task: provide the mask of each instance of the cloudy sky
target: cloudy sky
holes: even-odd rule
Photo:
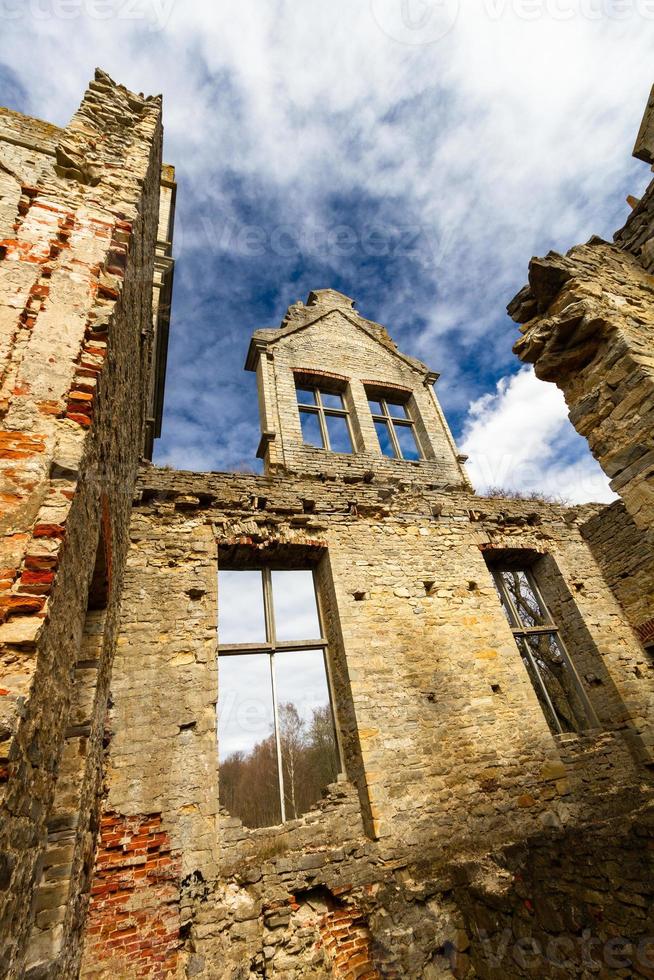
[[[287,306],[314,288],[332,286],[354,297],[362,314],[387,325],[402,349],[421,358],[443,375],[436,388],[477,485],[546,490],[574,501],[611,498],[605,481],[567,421],[565,406],[556,388],[539,383],[510,353],[517,331],[504,306],[525,281],[529,256],[568,248],[595,233],[608,238],[627,216],[626,193],[641,194],[650,174],[630,153],[654,74],[654,0],[464,0],[406,0],[0,0],[0,102],[62,125],[67,123],[96,64],[135,91],[164,94],[165,158],[176,166],[179,186],[175,252],[177,265],[164,432],[155,459],[181,468],[224,469],[254,467],[258,430],[253,376],[242,371],[249,335],[257,326],[277,326]]]

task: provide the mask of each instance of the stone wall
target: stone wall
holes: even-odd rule
[[[509,312],[520,325],[522,336],[513,349],[523,361],[533,364],[538,378],[554,382],[564,393],[573,425],[585,438],[622,500],[590,517],[583,531],[609,584],[642,643],[650,646],[654,637],[654,429],[654,334],[652,272],[654,265],[654,186],[652,182],[611,244],[595,237],[562,256],[552,252],[530,262],[528,285],[509,303]],[[651,164],[654,102],[650,98],[633,154]],[[641,649],[640,660],[632,666],[635,684],[652,675],[652,656]]]
[[[0,117],[0,171],[3,183],[0,254],[0,476],[2,575],[0,642],[2,814],[0,818],[1,976],[24,976],[26,954],[30,977],[75,976],[97,816],[103,729],[133,485],[143,438],[152,327],[152,287],[161,169],[161,100],[135,96],[98,71],[71,123],[64,130],[2,110]],[[89,656],[85,634],[94,600],[90,587],[94,570],[103,583],[105,611],[99,647]]]
[[[621,501],[617,501],[608,508],[603,508],[595,515],[589,519],[583,530],[584,536],[589,543],[607,580],[642,642],[647,645],[654,643],[654,555],[644,535],[636,526]],[[642,669],[648,670],[654,667],[652,659],[644,656]]]
[[[538,378],[555,383],[563,391],[575,429],[588,440],[589,447],[611,480],[611,487],[619,494],[636,525],[648,534],[654,520],[653,480],[654,450],[652,439],[654,416],[654,321],[652,313],[653,288],[651,276],[631,253],[599,240],[591,240],[588,244],[574,247],[565,257],[553,253],[530,262],[529,285],[510,303],[509,312],[522,326],[523,335],[513,349],[523,361],[533,364]]]
[[[431,491],[410,483],[323,481],[317,478],[185,474],[144,468],[133,518],[110,710],[105,809],[107,832],[97,860],[82,976],[254,976],[463,976],[474,968],[467,905],[455,893],[462,857],[487,854],[519,840],[542,839],[629,812],[649,796],[652,727],[649,683],[634,673],[643,652],[581,532],[595,510]],[[318,565],[319,588],[329,611],[327,630],[337,687],[337,714],[345,745],[345,774],[308,815],[276,827],[251,830],[219,807],[216,741],[216,580],[221,550],[236,546],[255,549],[262,559],[297,552]],[[553,736],[547,726],[496,594],[484,554],[529,549],[540,565],[539,580],[558,616],[601,725],[583,735]],[[160,878],[151,856],[166,846]],[[157,931],[138,925],[165,914]],[[155,834],[155,851],[148,852],[148,834]]]
[[[69,127],[62,128],[0,111],[0,665],[0,869],[2,976],[31,978],[378,978],[582,976],[587,941],[602,949],[598,968],[652,976],[648,957],[654,701],[646,643],[651,633],[652,418],[651,190],[612,245],[594,240],[568,254],[532,261],[529,283],[510,308],[525,330],[517,352],[563,388],[574,420],[622,494],[625,505],[577,507],[474,496],[432,388],[437,375],[398,350],[384,327],[359,316],[347,296],[321,289],[289,309],[279,329],[256,331],[247,364],[258,376],[266,475],[177,473],[144,465],[134,494],[139,454],[149,453],[160,422],[172,276],[171,237],[175,190],[173,169],[161,166],[161,101],[131,94],[98,71]],[[218,571],[236,555],[258,563],[313,568],[317,582],[342,759],[341,771],[308,813],[273,827],[248,828],[220,805],[217,742]],[[579,674],[594,717],[582,732],[554,735],[549,728],[496,592],[490,566],[501,557],[529,565]],[[308,376],[344,391],[356,453],[333,454],[303,445],[294,382]],[[407,397],[424,459],[414,463],[382,457],[367,403],[366,385]],[[631,943],[627,965],[614,966],[618,938]],[[646,119],[638,150],[647,156],[650,126]]]
[[[149,349],[147,407],[143,454],[148,459],[152,458],[154,439],[161,435],[168,344],[174,275],[173,240],[176,194],[175,170],[171,165],[164,165],[162,169],[160,189],[158,226],[154,265],[152,318],[153,328]]]
[[[574,247],[564,257],[551,251],[546,257],[531,259],[528,283],[509,304],[509,314],[520,324],[522,336],[513,349],[523,361],[533,364],[538,377],[555,383],[564,393],[574,427],[584,436],[635,523],[650,539],[654,518],[654,318],[652,313],[654,256],[654,180],[640,201],[636,201],[624,227],[615,233],[613,245],[594,236],[587,244]],[[654,101],[649,98],[633,155],[652,164],[654,160]]]
[[[590,832],[578,829],[544,835],[499,851],[490,860],[465,863],[456,870],[456,891],[470,939],[468,954],[474,966],[474,976],[492,980],[507,977],[567,978],[578,977],[651,977],[654,972],[654,918],[652,914],[653,883],[652,840],[654,829],[654,813],[650,805],[627,819],[596,824]]]

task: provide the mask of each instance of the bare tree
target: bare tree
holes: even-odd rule
[[[299,815],[298,808],[298,785],[302,760],[306,744],[305,724],[293,702],[286,702],[280,706],[279,713],[280,735],[284,781],[285,799],[286,804],[292,811],[288,816],[295,818]]]

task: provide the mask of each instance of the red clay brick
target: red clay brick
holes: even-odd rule
[[[47,523],[42,523],[35,526],[32,533],[35,538],[63,538],[65,535],[65,529],[61,524]]]

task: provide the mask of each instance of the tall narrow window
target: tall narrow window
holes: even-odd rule
[[[349,416],[341,393],[328,391],[321,387],[297,384],[296,389],[303,439],[305,444],[330,450],[337,453],[353,453],[353,444]]]
[[[549,726],[554,733],[574,732],[597,725],[597,720],[574,666],[561,639],[558,627],[551,617],[531,572],[526,569],[497,567],[492,570],[497,590],[514,635],[522,658]]]
[[[382,453],[387,456],[400,459],[413,460],[419,460],[423,458],[418,445],[415,430],[415,426],[406,401],[401,401],[396,398],[379,396],[374,398],[368,397],[369,405]]]
[[[340,767],[326,662],[326,641],[322,634],[312,571],[308,570],[264,570],[220,570],[219,575],[219,702],[218,734],[220,767],[219,778],[221,803],[248,827],[271,826],[302,815],[320,798],[322,789],[336,778]]]

